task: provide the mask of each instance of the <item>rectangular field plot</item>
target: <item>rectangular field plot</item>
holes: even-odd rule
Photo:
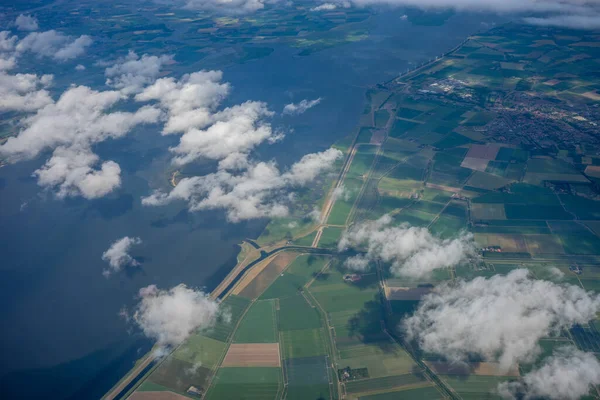
[[[600,238],[590,232],[585,233],[562,233],[558,235],[567,254],[600,254]]]
[[[234,289],[234,293],[247,298],[252,299],[256,298],[262,294],[262,292],[270,286],[287,266],[296,258],[297,253],[289,252],[283,252],[278,254],[257,274],[250,269],[247,274],[240,282],[238,286]]]
[[[286,359],[304,357],[309,357],[325,355],[326,351],[324,340],[325,340],[325,334],[322,328],[316,329],[309,329],[285,331],[280,332],[281,342],[281,346],[283,350],[283,358]]]
[[[206,400],[231,400],[235,399],[256,400],[264,400],[277,399],[282,387],[282,377],[280,368],[271,368],[267,367],[257,368],[237,368],[233,367],[219,369],[206,396]]]
[[[347,393],[359,393],[380,390],[392,389],[403,386],[417,384],[427,382],[425,376],[422,374],[415,374],[409,373],[409,374],[390,376],[380,378],[359,380],[357,381],[350,381],[345,383]]]
[[[250,308],[241,321],[234,335],[234,343],[272,343],[277,342],[277,332],[275,316],[275,307],[274,300],[263,300],[253,303]]]
[[[279,347],[278,343],[248,343],[246,344],[231,344],[221,366],[224,367],[276,367],[280,366],[280,360]]]
[[[554,206],[537,204],[535,205],[513,204],[505,204],[505,211],[507,219],[528,219],[551,220],[571,220],[574,218],[572,214],[568,213],[562,206]]]
[[[311,329],[316,329],[321,327],[321,321],[317,310],[310,305],[304,297],[303,295],[298,294],[293,296],[287,297],[279,300],[279,310],[278,314],[279,330],[282,331]]]
[[[411,374],[416,366],[411,357],[399,346],[388,339],[366,345],[360,345],[352,347],[347,347],[340,351],[340,355],[342,358],[339,362],[339,366],[345,368],[358,369],[367,368],[369,378],[377,378],[398,375]]]
[[[520,253],[528,252],[527,244],[523,235],[491,234],[485,234],[475,233],[475,240],[479,247],[499,246],[503,252]]]
[[[330,290],[323,292],[317,292],[311,291],[319,303],[327,312],[331,312],[347,310],[361,309],[366,303],[377,299],[378,292],[370,290],[358,291],[354,291],[343,288],[340,290]]]
[[[318,247],[323,248],[336,248],[342,233],[345,228],[337,227],[327,227],[323,229],[323,232],[319,242]]]
[[[220,318],[214,326],[203,335],[223,342],[228,340],[239,319],[250,303],[250,300],[246,299],[246,298],[234,295],[229,295],[221,304],[222,309],[227,311],[231,318]]]
[[[145,382],[149,382],[166,388],[175,392],[185,393],[190,386],[194,386],[205,392],[207,386],[209,377],[212,375],[213,371],[208,368],[172,357],[168,357],[165,361],[160,364],[151,374]]]
[[[210,369],[214,368],[220,360],[224,353],[226,348],[226,343],[211,338],[198,335],[193,335],[184,342],[172,355],[172,357],[194,364],[201,363],[202,366]]]
[[[362,400],[396,400],[400,399],[405,400],[440,400],[444,398],[436,388],[432,386],[427,386],[420,388],[414,388],[397,391],[361,396],[357,399]]]
[[[504,204],[498,204],[488,203],[484,204],[478,203],[473,203],[471,209],[471,215],[473,220],[479,220],[502,219],[506,219],[504,208]]]
[[[285,371],[288,385],[287,400],[307,400],[328,399],[330,395],[329,384],[329,378],[327,364],[327,358],[323,356],[315,357],[292,358],[285,361]]]
[[[424,363],[437,374],[446,375],[457,375],[466,376],[470,375],[487,376],[505,376],[516,377],[520,376],[519,370],[518,366],[515,365],[506,371],[502,370],[499,363],[491,363],[485,362],[464,364],[436,361],[427,361]]]
[[[501,398],[494,393],[499,383],[509,380],[514,378],[491,376],[479,376],[471,375],[467,377],[460,377],[444,375],[438,376],[448,385],[460,395],[470,399],[499,399]]]
[[[310,254],[304,254],[298,256],[290,265],[260,297],[262,299],[282,298],[296,295],[303,287],[307,283],[317,274],[318,274],[329,261],[330,258],[326,256],[318,256]]]
[[[527,244],[528,252],[532,254],[541,254],[546,253],[551,254],[564,254],[564,250],[561,241],[559,237],[555,235],[523,235]]]

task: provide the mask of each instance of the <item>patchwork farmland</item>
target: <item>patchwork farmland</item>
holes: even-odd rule
[[[599,54],[585,34],[569,31],[561,32],[573,40],[554,39],[549,45],[545,29],[509,24],[472,37],[445,57],[367,91],[367,103],[355,132],[335,146],[347,153],[336,176],[323,184],[319,219],[306,220],[306,203],[296,215],[270,221],[257,246],[266,256],[249,269],[223,298],[223,305],[229,308],[232,320],[220,321],[211,329],[194,335],[150,373],[134,395],[167,391],[177,396],[213,399],[349,399],[372,400],[405,399],[495,399],[498,383],[518,380],[535,366],[525,363],[502,370],[497,364],[473,360],[460,367],[435,354],[425,354],[406,339],[400,325],[426,295],[444,282],[503,274],[525,267],[536,277],[576,285],[588,290],[600,292],[600,159],[595,142],[583,133],[593,129],[581,119],[596,101],[598,64],[583,55]],[[373,220],[386,215],[392,219],[391,226],[423,227],[442,240],[452,238],[462,231],[472,235],[479,256],[452,268],[436,270],[431,276],[412,279],[393,275],[385,262],[373,263],[353,276],[342,266],[348,254],[336,249],[345,229],[359,222]],[[600,352],[599,322],[595,320],[540,341],[543,354],[568,343],[586,351]],[[547,115],[542,129],[531,125],[524,113],[561,112],[561,120]],[[537,100],[524,112],[523,97],[535,95]],[[193,385],[203,394],[196,396],[188,391]],[[575,71],[585,78],[575,79],[568,75]],[[198,364],[193,375],[184,373]]]

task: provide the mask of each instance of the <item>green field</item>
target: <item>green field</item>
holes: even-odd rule
[[[253,303],[241,321],[234,335],[234,343],[272,343],[277,342],[277,331],[275,317],[275,304],[274,300],[261,300]]]
[[[224,354],[226,348],[226,344],[220,341],[199,335],[193,335],[181,346],[174,352],[172,356],[183,361],[189,362],[193,364],[200,363],[205,367],[213,369]]]
[[[416,383],[426,382],[425,377],[421,374],[406,374],[404,375],[389,376],[381,378],[368,379],[348,382],[346,384],[346,389],[348,393],[356,393],[367,392],[375,390],[382,390],[391,389],[407,385],[418,384]]]
[[[336,248],[344,228],[334,227],[325,227],[323,231],[321,238],[319,242],[319,247],[324,248]]]
[[[207,393],[206,398],[210,400],[229,400],[233,399],[248,400],[259,400],[276,399],[282,384],[281,369],[270,367],[259,367],[233,368],[232,367],[219,369],[209,390]]]
[[[281,331],[280,334],[283,352],[283,358],[287,359],[292,358],[317,356],[326,354],[326,350],[324,340],[325,334],[321,328],[316,329],[309,329],[285,331]]]
[[[494,393],[499,383],[509,380],[511,379],[506,377],[486,376],[477,376],[473,375],[460,377],[454,376],[440,375],[441,379],[454,390],[460,394],[463,398],[476,399],[501,399],[498,395]]]
[[[205,336],[224,342],[228,340],[241,316],[246,309],[250,304],[250,300],[240,296],[233,295],[229,295],[221,304],[222,309],[226,311],[226,314],[231,318],[220,318],[214,327],[210,328],[205,334]]]
[[[329,260],[328,257],[311,255],[299,255],[292,263],[262,295],[260,299],[267,299],[282,298],[296,295],[310,280],[320,272]]]
[[[313,357],[292,358],[285,361],[285,368],[288,385],[287,399],[304,400],[317,399],[325,399],[329,398],[330,394],[329,376],[326,357],[321,356]]]
[[[316,309],[310,306],[303,295],[297,295],[287,297],[279,300],[279,304],[280,308],[278,312],[279,331],[312,329],[316,329],[321,327],[320,317]]]
[[[438,390],[434,387],[422,387],[424,388],[409,389],[378,394],[368,395],[359,397],[359,400],[395,400],[399,399],[408,400],[421,400],[425,399],[430,400],[440,400],[444,398]]]

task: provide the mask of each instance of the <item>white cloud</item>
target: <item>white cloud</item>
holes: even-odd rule
[[[102,260],[108,262],[110,268],[104,271],[104,275],[108,276],[112,273],[121,271],[124,267],[131,266],[138,266],[139,264],[129,253],[133,246],[141,244],[142,240],[138,237],[130,237],[126,236],[113,242],[110,246],[102,255]]]
[[[600,27],[600,15],[599,2],[595,0],[590,1],[584,0],[553,0],[531,1],[509,0],[408,0],[350,0],[351,4],[358,6],[365,6],[381,4],[392,6],[405,6],[416,7],[427,10],[432,9],[453,9],[461,11],[473,11],[507,13],[534,13],[542,16],[525,18],[525,22],[532,24],[564,27],[578,29],[595,29]],[[323,7],[328,10],[331,6],[342,5],[348,2],[329,1],[315,8]]]
[[[558,268],[556,267],[551,267],[549,270],[550,275],[555,279],[559,279],[559,280],[563,278],[565,274]]]
[[[391,262],[391,271],[394,275],[407,277],[418,278],[428,277],[435,270],[455,266],[475,254],[475,248],[471,233],[460,233],[456,238],[444,240],[434,236],[426,228],[414,227],[404,224],[397,226],[390,226],[392,219],[388,214],[377,220],[358,224],[353,226],[343,233],[338,246],[339,251],[365,246],[367,250],[367,254],[349,258],[345,264],[348,268],[357,269],[366,268],[369,261],[380,260],[386,262]]]
[[[42,32],[33,32],[29,34],[17,43],[16,50],[19,53],[29,51],[41,56],[49,57],[59,61],[64,61],[72,59],[84,54],[86,48],[92,44],[92,39],[86,35],[82,35],[75,39],[69,36],[53,30]]]
[[[118,60],[114,65],[105,69],[105,76],[107,77],[106,84],[122,91],[127,94],[131,94],[141,92],[145,86],[154,83],[158,77],[163,66],[173,62],[173,55],[152,56],[145,54],[140,58],[135,52],[130,50],[127,56]]]
[[[232,163],[231,157],[228,164],[234,168],[239,165],[240,154],[246,154],[258,145],[267,140],[273,141],[278,140],[278,135],[274,134],[270,124],[263,122],[262,118],[272,116],[265,103],[249,101],[239,105],[231,107],[210,116],[210,120],[215,122],[205,130],[193,129],[188,130],[182,135],[179,145],[170,149],[175,155],[173,162],[177,165],[183,165],[202,157],[218,160],[231,156],[236,158],[236,162]]]
[[[84,65],[80,64],[79,64],[74,68],[78,71],[82,71],[86,70],[86,67]]]
[[[332,201],[334,202],[338,200],[339,199],[344,199],[342,200],[347,201],[349,200],[351,195],[351,191],[349,190],[342,184],[334,189],[332,193]]]
[[[39,28],[37,19],[36,18],[29,15],[20,14],[16,19],[15,24],[18,30],[23,31],[35,31]]]
[[[527,269],[517,269],[505,276],[497,275],[488,279],[479,277],[469,281],[459,281],[440,285],[422,299],[414,315],[404,320],[403,325],[408,337],[417,340],[423,351],[440,354],[452,361],[464,361],[471,354],[479,355],[487,361],[498,361],[504,370],[522,362],[533,362],[540,353],[539,339],[556,334],[576,324],[582,324],[594,318],[600,307],[600,297],[577,286],[553,283],[549,281],[532,279]]]
[[[217,302],[211,299],[204,292],[188,288],[184,283],[167,290],[160,290],[154,285],[143,288],[139,292],[141,299],[134,314],[133,319],[143,331],[146,336],[156,340],[160,346],[175,346],[181,343],[195,331],[208,329],[214,325],[219,315],[219,306]]]
[[[315,12],[322,11],[326,11],[335,10],[337,7],[337,5],[332,3],[324,3],[320,5],[312,8],[309,10]]]
[[[143,205],[162,205],[177,200],[182,200],[187,202],[191,211],[214,209],[222,209],[226,211],[227,218],[233,222],[250,219],[268,217],[281,217],[288,214],[288,206],[292,199],[287,192],[295,187],[303,186],[315,178],[318,174],[331,168],[336,160],[342,156],[341,151],[334,149],[330,149],[320,153],[306,155],[286,172],[280,172],[274,162],[259,162],[249,163],[245,170],[236,174],[223,169],[208,175],[188,178],[184,178],[168,193],[156,191],[150,196],[143,199]]]
[[[15,47],[19,37],[13,35],[8,31],[0,31],[0,71],[4,71],[12,69],[16,66],[16,62]]]
[[[228,83],[221,83],[222,71],[200,71],[185,75],[179,80],[172,78],[163,78],[159,79],[134,98],[138,101],[158,101],[159,105],[167,111],[167,120],[163,129],[163,134],[182,133],[193,128],[203,128],[211,124],[213,111],[229,93],[230,87]]]
[[[267,0],[185,0],[185,7],[189,9],[202,10],[213,10],[236,14],[240,14],[252,12],[263,9]]]
[[[11,75],[0,71],[0,111],[20,111],[31,112],[39,109],[53,102],[47,89],[51,84],[53,79],[53,75],[46,75],[38,76],[34,74],[20,74]]]
[[[273,143],[283,138],[283,134],[275,131],[265,119],[274,115],[263,102],[249,101],[220,110],[218,106],[229,93],[230,85],[222,82],[222,71],[199,71],[182,77],[178,80],[171,78],[162,78],[146,88],[134,98],[138,101],[156,101],[166,114],[166,122],[163,129],[163,134],[182,133],[179,144],[170,149],[174,155],[173,164],[183,165],[194,161],[202,157],[220,161],[221,169],[241,169],[246,167],[248,153],[263,142]]]
[[[590,15],[561,15],[545,17],[532,17],[524,18],[524,21],[533,25],[544,26],[567,27],[565,28],[591,30],[600,28],[600,14],[592,14]]]
[[[557,350],[552,356],[545,360],[544,364],[538,369],[528,373],[523,377],[522,382],[505,382],[499,385],[498,392],[503,398],[510,399],[520,398],[525,400],[542,398],[553,400],[576,400],[588,394],[594,385],[600,384],[600,363],[593,353],[585,353],[573,347],[565,347]]]
[[[320,222],[322,218],[322,214],[320,209],[319,208],[315,206],[312,211],[307,214],[307,217],[311,218],[312,220],[316,222]]]
[[[161,111],[148,105],[133,112],[108,111],[117,105],[124,97],[117,91],[96,91],[84,86],[75,86],[66,90],[56,102],[52,102],[37,110],[35,114],[23,118],[20,122],[22,128],[17,136],[9,138],[0,148],[0,153],[13,162],[38,156],[41,152],[49,149],[53,150],[52,157],[35,173],[41,186],[57,189],[57,196],[62,197],[80,195],[87,198],[95,198],[103,196],[120,186],[120,167],[112,161],[103,162],[98,170],[93,168],[101,162],[91,149],[94,144],[110,139],[116,139],[125,135],[134,127],[140,124],[157,122]]]
[[[119,165],[113,161],[102,162],[99,169],[93,168],[100,163],[99,157],[88,149],[74,147],[57,147],[54,151],[52,157],[41,167],[32,174],[37,177],[39,186],[55,189],[58,198],[81,196],[88,199],[93,199],[103,197],[119,187],[121,183],[120,174],[121,170]]]
[[[292,103],[285,105],[283,110],[283,114],[293,115],[297,115],[302,114],[311,108],[317,105],[321,102],[322,98],[316,98],[318,99],[310,100],[305,99],[297,103]]]

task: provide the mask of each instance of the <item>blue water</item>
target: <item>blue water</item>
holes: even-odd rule
[[[238,224],[227,223],[220,212],[187,213],[183,204],[154,208],[141,207],[140,198],[167,181],[168,148],[177,142],[177,137],[163,137],[158,133],[159,127],[145,127],[136,130],[124,139],[101,144],[96,150],[102,158],[116,160],[122,166],[122,188],[108,198],[92,201],[80,199],[57,200],[39,188],[30,174],[42,164],[46,157],[0,168],[0,320],[3,324],[0,340],[0,390],[4,398],[32,398],[42,394],[54,399],[69,398],[98,398],[116,382],[151,345],[131,326],[118,316],[120,309],[133,307],[138,289],[151,283],[166,288],[181,283],[211,290],[235,264],[238,243],[245,237],[257,237],[268,221],[254,221]],[[224,77],[235,88],[227,102],[234,104],[250,99],[265,101],[277,113],[292,100],[323,97],[323,103],[299,117],[274,117],[273,125],[291,132],[283,142],[259,148],[255,157],[265,159],[274,158],[284,167],[308,153],[325,149],[353,129],[363,108],[364,93],[369,86],[392,78],[412,64],[424,61],[459,43],[469,34],[481,29],[481,15],[455,15],[443,26],[423,27],[400,21],[401,10],[385,10],[372,17],[370,39],[301,57],[297,56],[298,50],[278,45],[270,56],[243,64],[223,65]],[[125,235],[142,237],[143,243],[132,252],[144,262],[138,270],[116,274],[105,280],[101,273],[105,265],[100,256],[111,242]],[[71,83],[102,84],[102,68],[90,67],[80,79],[76,73],[62,73],[48,64],[47,70],[57,73],[57,87]],[[191,72],[204,67],[202,61],[182,62],[175,67],[175,73]],[[174,52],[176,59],[186,60],[186,49],[184,45]],[[101,54],[109,54],[111,41],[102,41]],[[498,17],[485,16],[486,23]],[[64,2],[60,10],[69,11]]]

